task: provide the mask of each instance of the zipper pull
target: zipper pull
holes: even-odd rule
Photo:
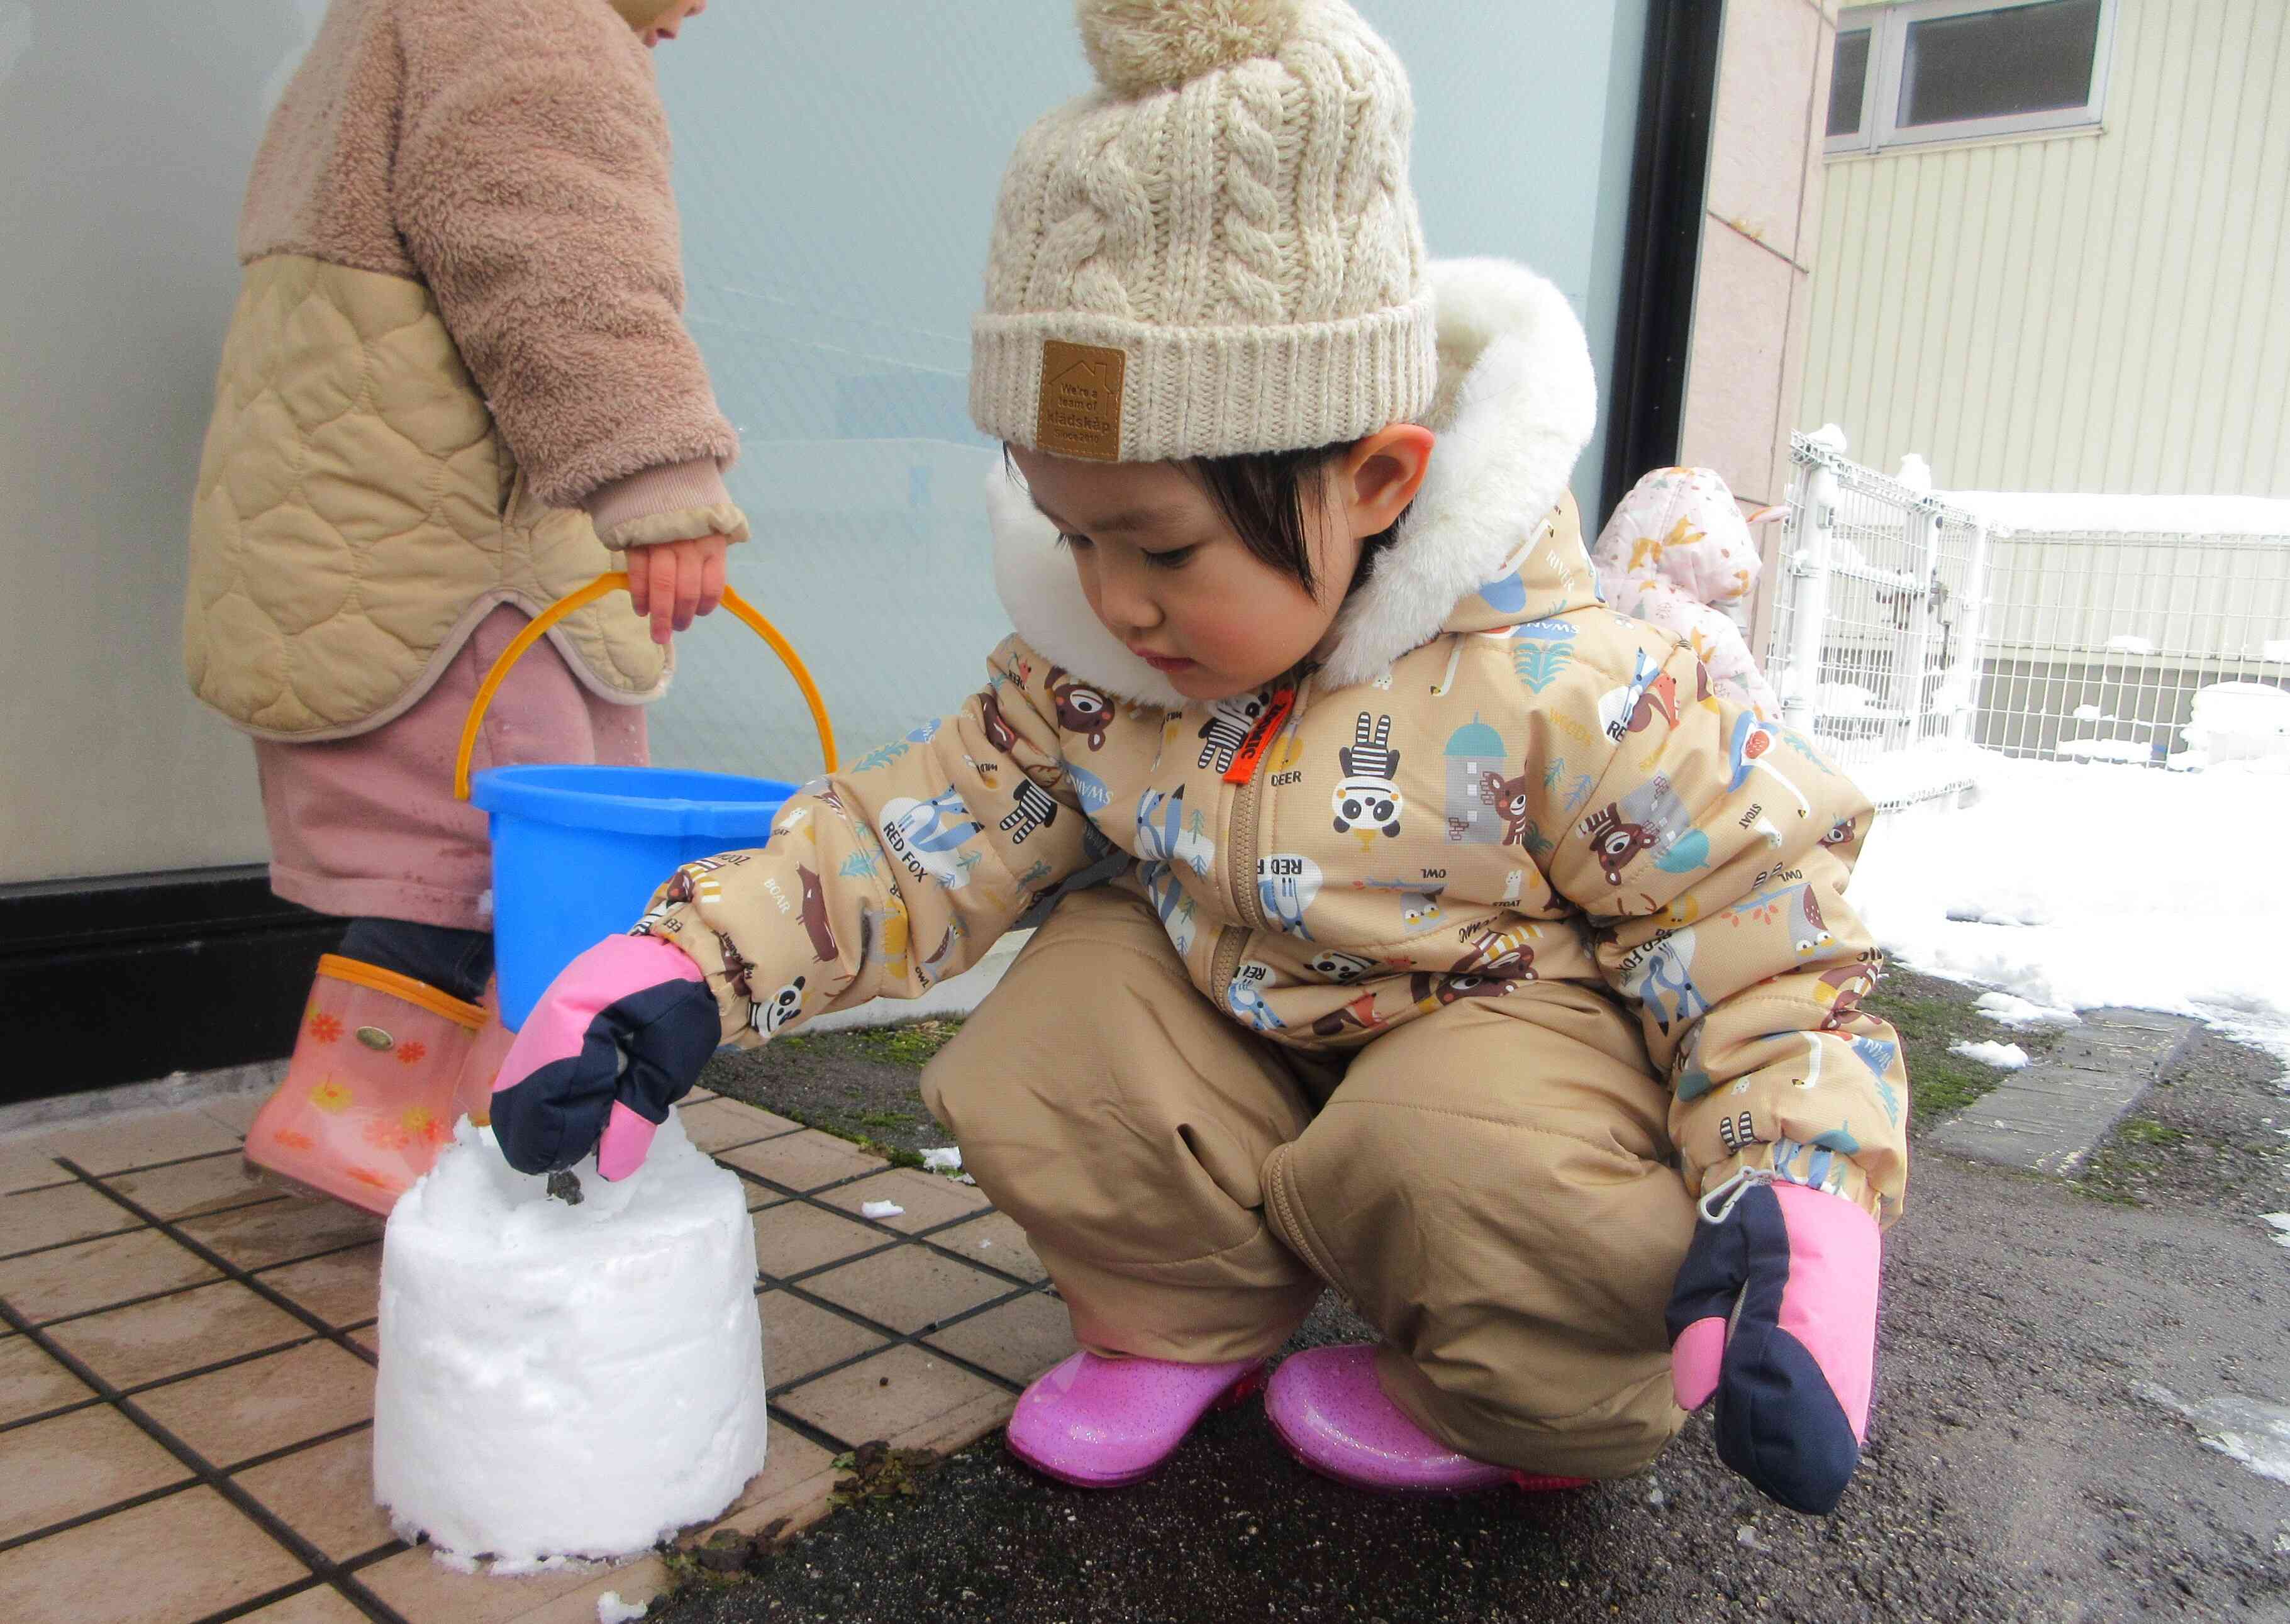
[[[1245,785],[1252,781],[1269,747],[1293,709],[1297,690],[1293,687],[1283,687],[1275,691],[1265,711],[1246,734],[1222,780],[1233,785]]]

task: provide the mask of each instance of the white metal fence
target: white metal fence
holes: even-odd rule
[[[1985,679],[1976,742],[2014,756],[2163,764],[2185,747],[2198,693],[2232,682],[2290,690],[2290,536],[2022,529],[1996,532],[1990,543],[1991,609],[1984,649]]]
[[[1861,774],[1882,804],[1902,804],[1956,792],[1971,780],[1964,748],[1974,733],[1979,692],[1986,531],[1976,516],[1853,462],[1827,444],[1799,435],[1791,440],[1796,475],[1790,488],[1766,668],[1783,705],[1783,721],[1818,740],[1839,763]]]
[[[2230,684],[2290,692],[2290,535],[1992,526],[1974,512],[1855,464],[1829,444],[1798,435],[1766,667],[1791,725],[1815,737],[1885,804],[1902,804],[1952,794],[1972,782],[1981,748],[2018,757],[2185,765],[2198,694]]]

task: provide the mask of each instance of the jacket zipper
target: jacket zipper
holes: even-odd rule
[[[1278,740],[1301,723],[1309,686],[1309,678],[1296,685],[1292,703],[1280,710],[1261,747],[1252,753],[1245,775],[1239,778],[1230,820],[1233,835],[1229,852],[1228,878],[1240,926],[1226,927],[1212,963],[1212,984],[1220,997],[1239,966],[1252,929],[1269,929],[1257,884],[1259,805],[1263,763]]]

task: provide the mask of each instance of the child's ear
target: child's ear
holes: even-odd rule
[[[1428,472],[1436,437],[1430,430],[1417,424],[1401,423],[1386,427],[1356,442],[1340,460],[1338,487],[1346,509],[1347,527],[1357,540],[1379,534],[1395,524],[1418,492]]]

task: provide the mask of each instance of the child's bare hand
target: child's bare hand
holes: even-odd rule
[[[665,647],[674,633],[688,628],[695,617],[711,612],[720,602],[725,583],[726,537],[715,535],[630,548],[628,563],[629,589],[636,612],[650,618],[653,640]]]

